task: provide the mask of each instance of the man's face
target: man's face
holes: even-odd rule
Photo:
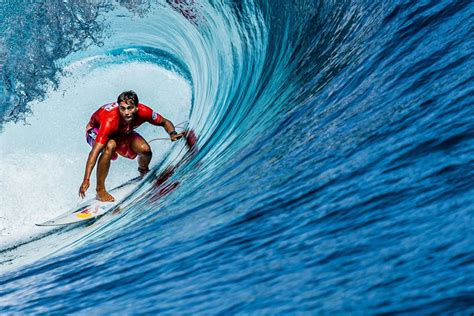
[[[131,123],[133,120],[138,110],[138,107],[131,102],[127,103],[124,101],[122,101],[119,105],[119,110],[122,117],[127,123]]]

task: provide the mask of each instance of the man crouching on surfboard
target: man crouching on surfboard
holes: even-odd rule
[[[184,133],[176,133],[173,123],[154,111],[146,105],[139,103],[137,94],[133,91],[125,91],[118,96],[117,102],[106,104],[99,108],[92,116],[86,128],[86,140],[92,148],[89,154],[86,165],[84,178],[79,190],[79,197],[84,198],[86,192],[90,185],[90,176],[98,158],[97,171],[96,198],[100,201],[114,201],[114,197],[106,191],[105,182],[109,169],[111,160],[116,160],[119,154],[124,157],[131,159],[135,159],[138,154],[138,170],[143,177],[149,170],[148,167],[152,157],[152,152],[150,146],[141,135],[133,130],[145,122],[161,126],[169,133],[171,141],[175,141],[181,138]]]

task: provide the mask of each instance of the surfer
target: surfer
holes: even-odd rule
[[[175,141],[183,137],[184,133],[177,133],[172,122],[151,109],[147,106],[139,102],[137,94],[133,91],[125,91],[118,96],[117,102],[106,104],[99,108],[92,116],[86,127],[86,140],[92,148],[89,154],[86,164],[84,178],[79,190],[79,197],[84,198],[86,192],[90,185],[90,176],[97,161],[97,171],[96,198],[100,201],[114,201],[114,197],[108,193],[105,187],[105,182],[109,169],[111,160],[116,160],[119,155],[131,159],[135,159],[138,155],[138,170],[142,178],[149,170],[149,166],[152,156],[151,148],[144,138],[133,130],[145,122],[161,126],[168,132],[171,141]]]

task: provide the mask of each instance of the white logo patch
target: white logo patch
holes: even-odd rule
[[[152,119],[155,120],[158,118],[158,113],[157,113],[153,111],[152,115]]]
[[[102,108],[108,111],[110,111],[117,107],[118,105],[118,103],[114,102],[115,103],[111,103],[103,105]]]

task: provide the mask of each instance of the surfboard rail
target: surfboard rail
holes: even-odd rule
[[[61,226],[75,224],[94,219],[107,213],[118,207],[135,189],[138,185],[142,177],[136,177],[111,190],[110,192],[115,198],[115,202],[103,202],[99,201],[94,198],[81,203],[75,208],[54,218],[44,222],[36,224],[36,226]]]

